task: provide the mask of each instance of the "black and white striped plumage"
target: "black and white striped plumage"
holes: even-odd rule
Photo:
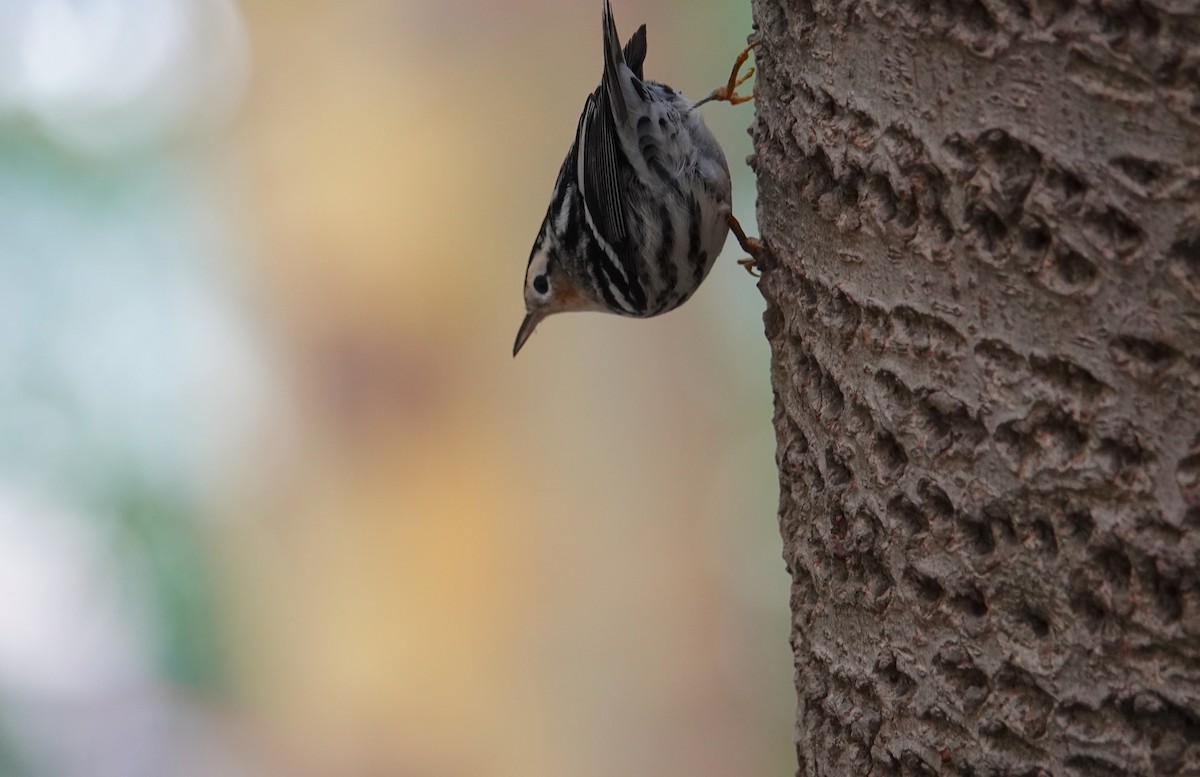
[[[514,356],[541,320],[552,313],[589,310],[648,318],[670,311],[689,299],[707,275],[726,238],[731,207],[731,182],[724,154],[696,111],[693,103],[667,85],[642,78],[647,46],[644,24],[621,49],[609,2],[605,0],[603,14],[604,71],[600,85],[587,99],[577,127],[575,139],[560,170],[549,208],[531,252],[525,280],[526,315],[514,343]]]

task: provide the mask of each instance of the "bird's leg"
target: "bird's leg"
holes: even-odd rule
[[[743,250],[750,254],[749,258],[738,260],[738,264],[746,269],[754,278],[762,276],[757,267],[757,259],[763,249],[763,245],[760,239],[748,237],[733,213],[729,211],[726,216],[730,229],[734,234]]]
[[[734,105],[745,103],[754,99],[754,95],[737,95],[736,89],[750,79],[755,74],[756,70],[753,66],[743,75],[739,79],[739,71],[748,58],[751,51],[760,45],[761,41],[756,40],[739,53],[734,64],[727,84],[718,88],[696,104],[697,106],[710,101],[726,101]]]

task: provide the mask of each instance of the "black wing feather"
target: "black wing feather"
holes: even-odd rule
[[[588,100],[577,139],[583,158],[583,174],[580,186],[588,210],[603,239],[615,250],[623,245],[628,235],[625,219],[626,203],[624,182],[631,173],[630,164],[621,147],[618,125],[629,121],[630,113],[621,84],[621,69],[624,65],[640,80],[646,52],[646,34],[644,25],[631,37],[625,49],[621,48],[609,0],[605,0],[603,18],[604,73],[601,85]]]
[[[586,206],[601,237],[614,249],[622,245],[627,235],[625,220],[625,202],[621,171],[628,163],[619,145],[613,118],[606,106],[602,87],[588,99],[581,127],[580,150],[583,155],[583,179],[580,183]]]

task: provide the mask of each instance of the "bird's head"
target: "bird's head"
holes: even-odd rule
[[[561,254],[553,244],[553,239],[548,235],[542,235],[535,244],[529,261],[525,278],[524,293],[526,315],[518,331],[513,350],[515,357],[542,319],[555,313],[603,309],[584,288],[572,278],[563,265]]]

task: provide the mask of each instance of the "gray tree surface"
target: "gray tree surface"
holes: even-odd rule
[[[780,521],[792,591],[800,775],[1200,775],[1200,4],[1192,0],[863,0],[753,0],[760,36],[755,136],[760,230],[770,250],[763,261],[781,484]]]

